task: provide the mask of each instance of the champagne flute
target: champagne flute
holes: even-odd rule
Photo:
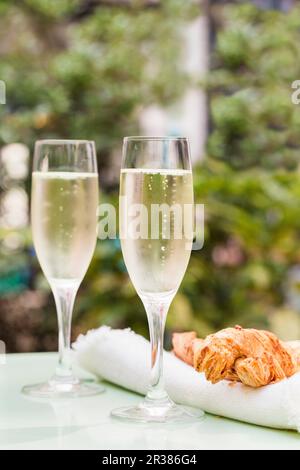
[[[145,307],[149,325],[151,345],[151,362],[150,385],[145,399],[137,406],[129,408],[120,408],[112,411],[112,416],[135,421],[150,422],[189,421],[203,416],[203,412],[175,405],[166,392],[163,383],[163,339],[165,322],[169,307],[180,285],[189,261],[193,239],[193,183],[188,142],[186,138],[165,137],[126,137],[123,143],[123,159],[120,180],[120,234],[123,257],[132,282]]]
[[[97,233],[98,179],[96,154],[94,142],[81,140],[42,140],[36,142],[35,147],[32,178],[32,191],[31,212],[33,240],[38,259],[45,276],[49,282],[56,304],[59,332],[59,360],[55,373],[49,381],[45,383],[25,386],[22,393],[35,397],[43,397],[70,396],[75,397],[92,395],[103,391],[102,386],[96,383],[80,381],[72,372],[72,362],[70,344],[71,322],[73,308],[75,297],[89,265],[95,248]]]

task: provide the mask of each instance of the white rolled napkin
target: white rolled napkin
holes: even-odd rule
[[[166,389],[173,400],[177,403],[199,408],[209,413],[250,423],[275,428],[300,430],[300,373],[277,383],[256,389],[251,388],[239,383],[234,384],[226,381],[222,381],[216,384],[212,384],[206,380],[204,375],[197,372],[190,366],[175,357],[172,353],[164,352],[164,372]],[[129,329],[115,330],[103,325],[98,329],[89,331],[86,335],[80,335],[73,346],[77,363],[84,369],[98,377],[130,390],[144,395],[147,390],[149,379],[150,346],[149,342]]]

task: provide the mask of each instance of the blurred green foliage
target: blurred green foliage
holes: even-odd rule
[[[300,8],[295,8],[289,13],[261,10],[250,4],[218,7],[213,13],[219,28],[211,60],[211,70],[206,81],[211,110],[212,128],[207,147],[207,156],[201,166],[195,169],[194,176],[196,201],[205,204],[205,245],[201,251],[193,252],[183,283],[171,307],[167,322],[169,334],[172,330],[196,329],[201,336],[228,325],[241,324],[246,327],[271,328],[283,337],[299,337],[300,331],[299,313],[287,303],[287,280],[290,269],[300,263],[300,182],[299,159],[300,137],[299,129],[300,109],[291,102],[291,83],[300,76],[300,51],[296,48],[300,38]],[[94,263],[94,269],[104,263],[98,276],[93,272],[89,287],[99,294],[99,301],[90,312],[90,323],[101,321],[123,326],[129,324],[139,331],[146,333],[146,325],[142,307],[125,273],[118,247],[108,242],[99,246],[99,264]]]
[[[193,254],[190,266],[183,285],[183,291],[187,293],[195,317],[203,322],[202,331],[219,328],[229,324],[239,323],[245,326],[264,326],[276,330],[277,317],[289,311],[289,321],[293,322],[294,338],[300,335],[299,312],[292,311],[287,302],[288,275],[292,266],[298,266],[300,259],[299,243],[300,239],[300,172],[299,162],[300,134],[300,107],[291,103],[292,82],[300,77],[300,8],[295,6],[289,13],[261,10],[244,1],[242,5],[222,6],[214,11],[214,19],[219,27],[211,60],[211,71],[206,82],[211,110],[212,128],[207,147],[208,156],[203,165],[197,172],[195,188],[198,201],[206,203],[205,246],[201,252]],[[290,334],[281,326],[280,335]]]
[[[205,203],[205,245],[201,251],[193,252],[183,283],[171,307],[167,322],[167,331],[194,329],[202,336],[227,325],[241,324],[245,326],[268,327],[285,337],[300,337],[300,315],[287,302],[287,278],[291,268],[300,264],[300,173],[299,169],[300,127],[300,108],[291,102],[291,83],[300,77],[300,9],[296,7],[288,13],[260,10],[248,2],[236,5],[221,5],[213,10],[213,19],[217,26],[216,42],[213,47],[210,72],[202,86],[206,87],[210,106],[211,128],[205,161],[194,172],[196,202]],[[31,146],[37,137],[78,137],[95,139],[102,162],[109,162],[111,151],[126,133],[137,132],[137,115],[142,106],[155,102],[166,104],[175,100],[189,83],[181,67],[181,27],[197,14],[191,2],[164,0],[159,8],[142,9],[139,2],[131,9],[98,7],[90,14],[82,16],[76,13],[79,1],[57,2],[57,8],[49,1],[28,0],[23,2],[0,2],[0,9],[7,26],[0,34],[2,43],[10,27],[15,35],[8,54],[0,60],[0,76],[7,81],[8,106],[1,108],[0,142],[23,141]],[[146,315],[125,270],[118,239],[98,242],[94,258],[81,288],[75,311],[75,333],[106,323],[116,327],[130,326],[140,333],[147,334]],[[51,331],[56,335],[55,316],[50,323],[48,312],[54,308],[47,303],[41,314],[46,321],[36,330],[48,340],[35,346],[42,348],[54,346],[48,337]],[[104,193],[100,197],[117,205],[117,192]],[[34,287],[44,292],[45,282],[41,276],[34,279]]]
[[[13,142],[24,142],[32,151],[35,140],[43,138],[78,138],[95,140],[99,159],[102,200],[108,190],[117,205],[116,189],[105,173],[111,164],[112,151],[121,147],[123,135],[138,133],[138,115],[143,108],[154,103],[167,105],[180,97],[190,82],[190,78],[181,66],[184,58],[183,36],[185,24],[199,14],[199,6],[192,1],[165,0],[158,5],[151,1],[111,2],[120,5],[109,6],[109,2],[91,2],[84,0],[0,0],[0,13],[3,26],[0,31],[0,78],[6,82],[7,104],[0,107],[0,146]],[[57,330],[53,300],[46,282],[31,251],[26,232],[23,237],[26,248],[21,253],[0,245],[0,286],[8,294],[2,298],[0,326],[1,338],[6,341],[8,350],[22,350],[55,348]],[[104,323],[124,326],[129,324],[145,331],[145,315],[126,274],[119,245],[114,240],[98,244],[93,262],[81,289],[76,305],[74,336],[82,329]],[[29,287],[39,294],[38,300],[18,293],[24,287],[17,275],[23,269],[26,275],[26,267],[32,271]],[[9,188],[0,188],[0,197]],[[30,179],[26,187],[30,191]]]
[[[132,6],[111,7],[81,0],[41,0],[7,1],[1,0],[0,8],[3,27],[0,32],[1,51],[0,75],[7,85],[7,106],[0,108],[1,127],[0,132],[0,142],[22,141],[31,147],[36,139],[45,137],[50,138],[60,136],[95,140],[102,165],[104,159],[109,159],[110,152],[123,137],[137,130],[137,111],[151,103],[169,103],[181,94],[188,79],[181,66],[182,50],[182,28],[186,21],[194,16],[196,11],[191,1],[165,0],[156,8],[145,8],[140,1],[131,2]],[[80,9],[87,5],[83,15]]]
[[[299,7],[295,7],[288,13],[272,10],[260,10],[249,2],[239,6],[226,6],[218,11],[217,20],[221,26],[211,60],[213,69],[207,81],[211,99],[211,112],[214,125],[213,131],[208,143],[208,155],[224,160],[234,169],[246,169],[257,166],[266,169],[277,169],[282,168],[294,170],[298,167],[300,138],[299,130],[300,120],[299,108],[291,103],[292,84],[300,75],[300,51],[299,47],[300,13]]]

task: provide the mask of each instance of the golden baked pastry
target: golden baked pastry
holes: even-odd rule
[[[175,355],[185,362],[193,366],[198,372],[204,372],[207,380],[215,384],[221,380],[238,381],[252,387],[258,387],[279,381],[292,375],[300,369],[300,347],[298,342],[281,342],[273,333],[263,330],[247,329],[237,326],[233,328],[228,328],[207,336],[204,340],[198,339],[195,332],[173,334],[173,346]]]

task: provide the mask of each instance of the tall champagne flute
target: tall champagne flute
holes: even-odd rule
[[[74,397],[92,395],[103,390],[99,384],[80,381],[72,372],[72,363],[70,345],[70,337],[72,312],[76,294],[90,263],[96,244],[98,192],[98,179],[96,155],[94,142],[79,140],[44,140],[36,142],[33,165],[31,212],[33,240],[38,259],[45,276],[50,284],[56,304],[59,332],[59,361],[54,375],[46,383],[24,386],[23,393],[36,397],[70,396]]]
[[[123,159],[120,180],[120,232],[122,252],[127,269],[132,282],[145,307],[149,325],[151,345],[151,368],[149,389],[145,398],[139,406],[121,408],[111,411],[114,417],[146,422],[186,421],[203,416],[203,412],[185,408],[175,405],[166,392],[163,383],[163,340],[165,321],[169,307],[180,285],[189,261],[193,239],[193,183],[188,142],[186,138],[161,137],[126,137],[123,143]]]

